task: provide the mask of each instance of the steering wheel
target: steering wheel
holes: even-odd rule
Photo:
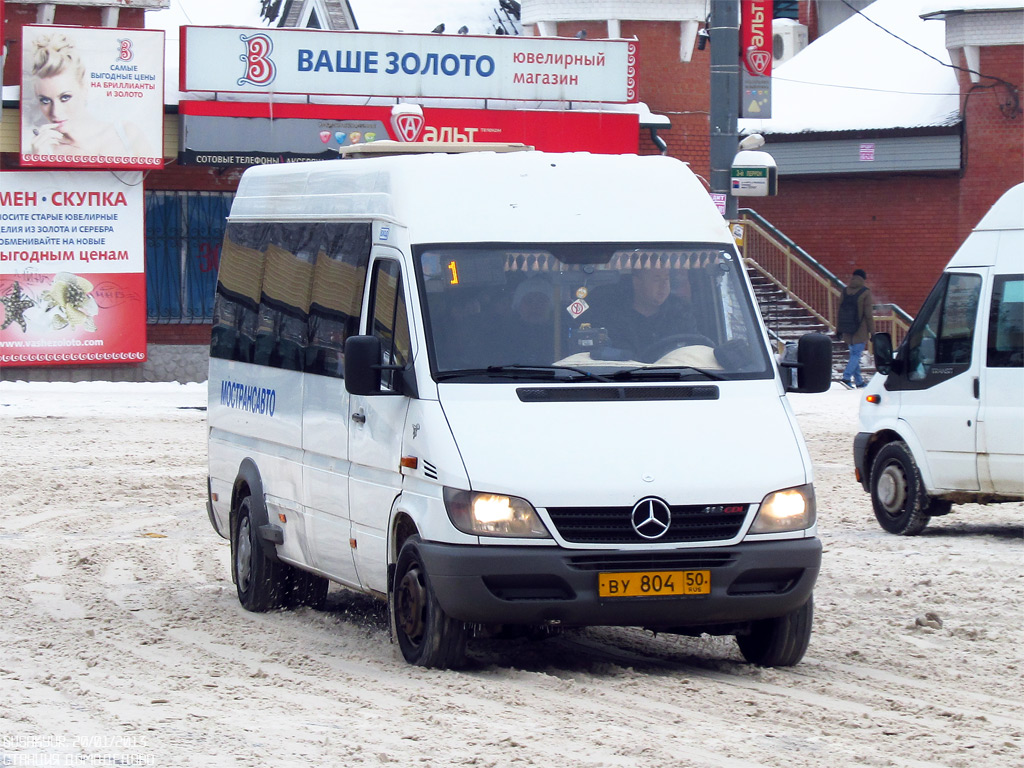
[[[714,348],[716,346],[714,341],[704,335],[696,333],[674,334],[660,339],[649,345],[642,352],[640,360],[656,360],[668,353],[681,347],[693,345],[703,345]]]

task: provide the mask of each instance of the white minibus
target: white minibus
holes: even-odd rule
[[[885,531],[905,535],[919,534],[933,517],[948,514],[954,504],[1024,501],[1024,183],[1006,192],[984,216],[953,257],[929,295],[895,355],[888,334],[876,334],[873,341],[878,375],[872,378],[860,407],[860,430],[853,443],[857,478],[870,495],[876,519]]]
[[[251,168],[243,174],[228,220],[218,278],[209,375],[209,515],[216,532],[231,540],[232,574],[242,606],[251,610],[324,602],[329,581],[386,600],[394,639],[410,664],[458,668],[472,638],[600,625],[643,627],[665,633],[734,635],[745,659],[761,665],[795,665],[805,653],[812,629],[812,590],[820,567],[812,467],[746,273],[727,225],[688,166],[672,158],[490,151],[368,157]],[[829,388],[831,343],[814,333],[800,339],[792,388],[809,393]]]

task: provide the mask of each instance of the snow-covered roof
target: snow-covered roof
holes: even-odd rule
[[[1020,0],[924,0],[919,11],[921,16],[932,16],[938,14],[961,12],[971,12],[1013,10],[1019,10],[1024,9],[1024,3]]]
[[[920,15],[921,4],[904,0],[878,0],[819,38],[794,57],[773,70],[772,81],[772,119],[740,119],[740,133],[789,134],[819,132],[923,128],[955,125],[959,120],[959,85],[946,48],[944,23],[924,20]],[[971,0],[948,1],[931,5],[972,5]],[[974,0],[977,6],[998,3],[1002,0]]]

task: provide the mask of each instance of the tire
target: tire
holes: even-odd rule
[[[232,575],[235,582],[239,601],[247,611],[262,612],[281,606],[284,596],[285,565],[267,557],[260,541],[252,509],[251,496],[245,496],[240,502],[231,536],[232,564]]]
[[[437,601],[419,551],[419,536],[413,535],[406,540],[399,554],[389,598],[389,611],[393,635],[397,640],[403,656],[409,663],[423,667],[453,669],[461,667],[464,662],[468,631],[465,624],[454,620],[445,613]]]
[[[325,606],[329,585],[329,580],[316,574],[289,566],[287,575],[286,584],[285,604],[289,607],[307,606],[316,610],[322,610]]]
[[[813,619],[813,596],[803,606],[789,614],[776,618],[752,622],[749,633],[736,635],[736,641],[743,656],[750,663],[765,667],[793,666],[803,658],[810,641]]]
[[[918,467],[907,445],[901,441],[895,441],[882,447],[873,460],[870,477],[870,493],[875,516],[882,528],[890,533],[909,536],[918,534],[924,529],[929,521],[931,502],[925,491]]]

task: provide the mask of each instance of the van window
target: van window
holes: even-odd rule
[[[400,267],[397,261],[383,258],[374,264],[371,287],[372,293],[372,305],[370,309],[372,320],[370,332],[381,340],[383,363],[405,367],[411,360],[411,344],[408,317]],[[392,390],[397,390],[398,370],[385,370],[382,374],[382,385]]]
[[[908,332],[906,344],[907,376],[910,381],[933,383],[956,375],[966,370],[971,364],[974,333],[982,281],[980,275],[950,273],[941,277]]]
[[[600,374],[651,366],[670,368],[677,374],[706,380],[703,370],[724,378],[767,378],[773,375],[740,259],[730,250],[714,245],[591,243],[546,243],[538,244],[442,244],[417,246],[414,257],[427,323],[432,372],[438,380],[494,382],[531,375],[521,368],[547,369],[547,376],[564,375],[556,369],[588,369]]]
[[[370,248],[370,225],[366,223],[260,223],[229,223],[222,250],[211,336],[211,357],[338,377],[342,376],[344,339],[356,332]]]
[[[993,285],[993,293],[990,314],[987,353],[987,367],[1024,367],[1024,275],[996,276]]]

